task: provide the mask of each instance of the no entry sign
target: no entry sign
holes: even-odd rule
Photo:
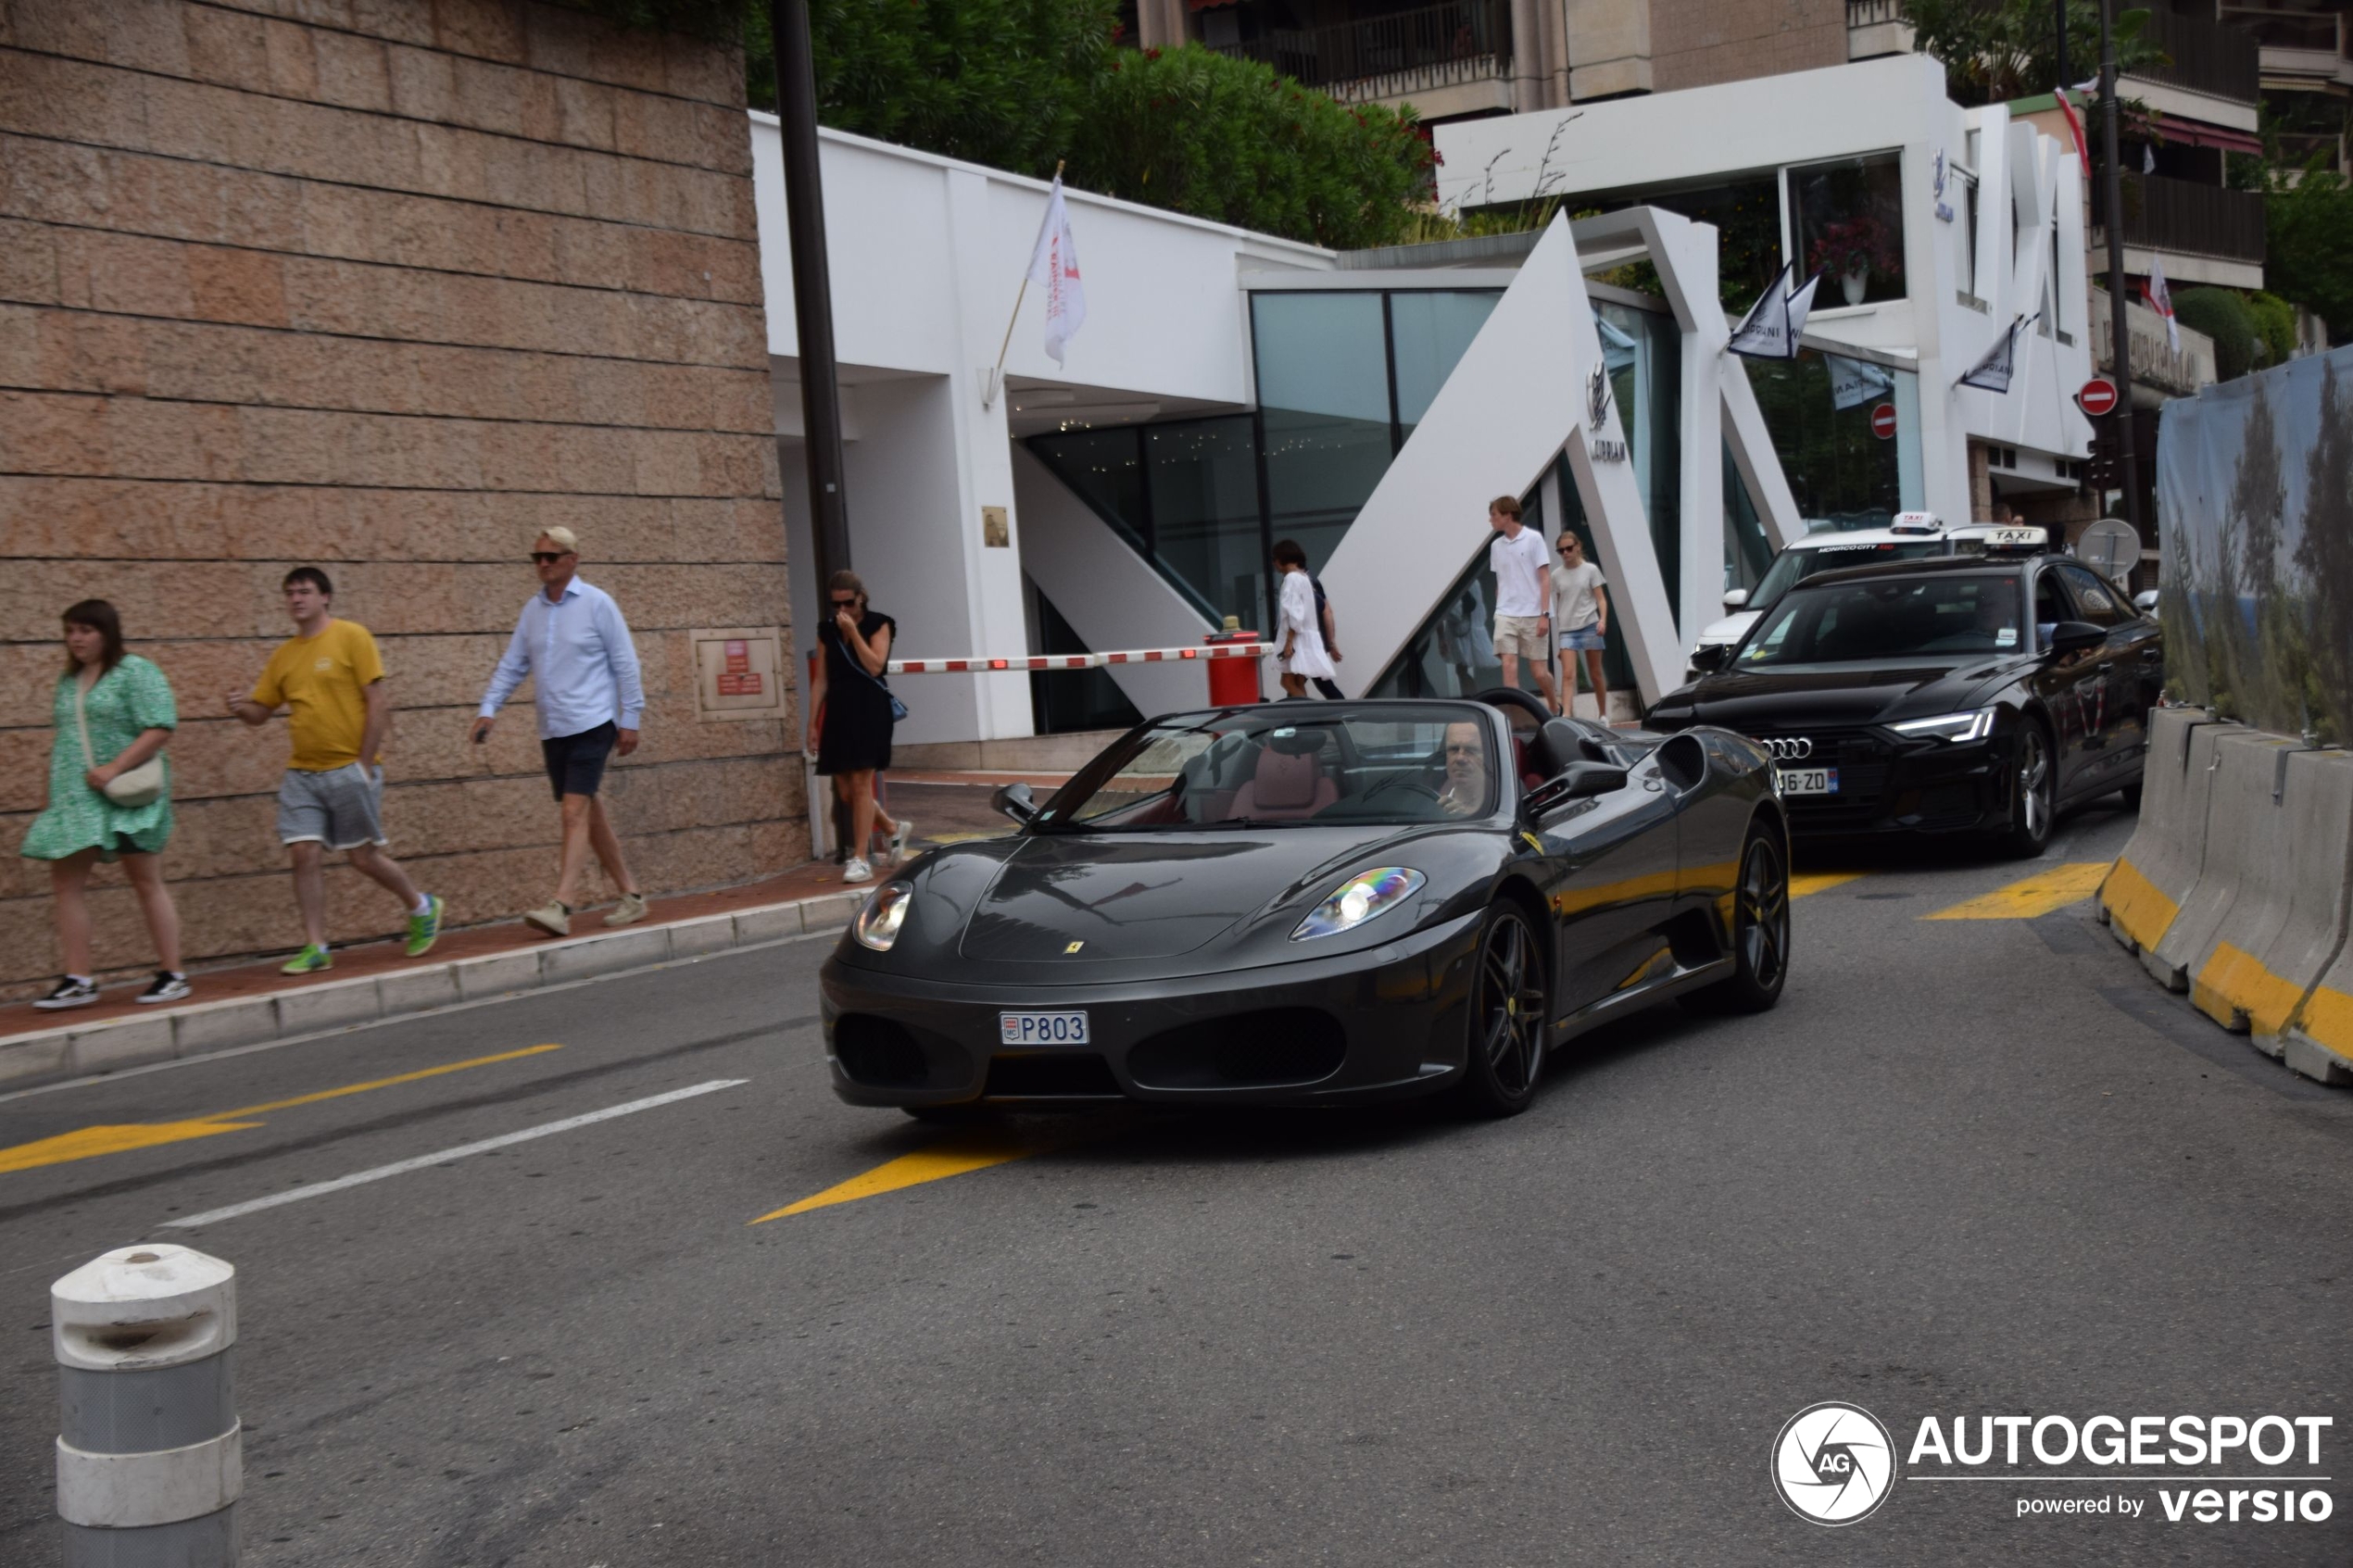
[[[2119,401],[2118,387],[2106,378],[2095,377],[2084,383],[2077,395],[2079,405],[2084,414],[2093,418],[2104,417],[2113,411]]]
[[[1874,407],[1870,414],[1870,427],[1873,434],[1880,439],[1893,439],[1897,432],[1897,414],[1894,404],[1882,402]]]

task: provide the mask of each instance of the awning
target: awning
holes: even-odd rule
[[[2133,132],[2145,136],[2153,136],[2166,143],[2217,148],[2232,152],[2260,155],[2263,149],[2259,137],[2253,133],[2170,116],[2155,118],[2134,114],[2126,116]]]

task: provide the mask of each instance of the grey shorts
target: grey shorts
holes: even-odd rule
[[[363,844],[382,846],[387,842],[382,827],[382,779],[380,773],[356,762],[341,769],[321,771],[289,769],[283,773],[278,796],[277,830],[282,843],[318,842],[333,850],[346,850]]]

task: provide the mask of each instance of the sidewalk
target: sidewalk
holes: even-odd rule
[[[344,1028],[441,1007],[840,928],[861,905],[874,884],[844,885],[839,865],[821,860],[743,886],[651,899],[647,920],[611,932],[601,926],[602,906],[575,917],[573,936],[555,940],[515,920],[451,931],[422,960],[408,960],[395,938],[336,948],[334,968],[322,977],[281,974],[284,956],[193,974],[195,998],[176,1006],[139,1007],[134,985],[119,985],[99,1004],[63,1012],[41,1012],[23,1002],[0,1007],[0,1092]],[[996,785],[1020,778],[1044,792],[1063,783],[1060,775],[926,771],[889,776],[891,800],[922,833],[918,847],[995,835],[1011,828],[987,803]]]

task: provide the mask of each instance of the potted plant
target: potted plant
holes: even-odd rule
[[[1851,306],[1863,304],[1870,273],[1875,270],[1884,274],[1895,274],[1900,265],[1888,227],[1875,216],[1865,214],[1824,224],[1815,241],[1809,260],[1815,272],[1828,272],[1839,277],[1845,302]]]

